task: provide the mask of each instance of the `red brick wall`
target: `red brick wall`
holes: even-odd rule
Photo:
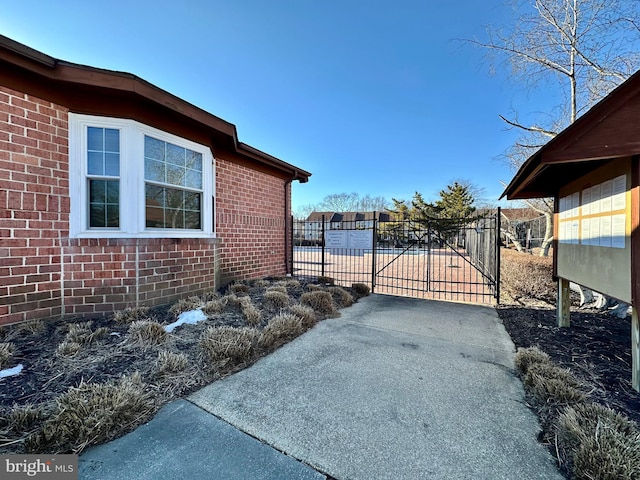
[[[285,264],[285,217],[285,185],[286,181],[281,178],[253,170],[247,167],[216,157],[216,231],[222,242],[220,247],[221,281],[226,283],[235,279],[254,278],[285,275],[286,271]],[[290,187],[288,183],[287,191],[290,196]]]
[[[285,189],[290,197],[290,185],[285,180],[220,158],[216,159],[216,239],[69,239],[69,214],[68,109],[0,86],[0,325],[38,318],[49,318],[64,315],[100,315],[132,305],[158,305],[215,288],[234,279],[285,274],[285,217]]]
[[[35,318],[61,315],[61,297],[60,238],[68,235],[69,198],[68,193],[68,116],[65,108],[0,86],[0,324]]]

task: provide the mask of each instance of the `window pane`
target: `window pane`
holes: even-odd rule
[[[90,204],[90,227],[106,227],[105,216],[105,205],[101,204]]]
[[[115,205],[107,204],[106,207],[106,227],[119,227],[119,205]]]
[[[119,227],[119,180],[89,180],[89,227]]]
[[[186,175],[186,179],[185,186],[192,188],[196,188],[201,189],[202,187],[202,173],[198,171],[191,170],[187,170]]]
[[[104,133],[105,139],[104,150],[108,152],[119,153],[120,151],[119,130],[115,129],[105,129]]]
[[[185,166],[185,154],[186,150],[184,148],[168,143],[167,144],[167,163],[183,167]]]
[[[145,189],[146,205],[152,207],[165,207],[165,200],[164,189],[165,188],[147,184]]]
[[[186,211],[185,214],[185,228],[190,229],[201,229],[200,214],[199,212],[194,212]]]
[[[202,215],[201,206],[201,193],[193,192],[147,184],[145,189],[146,193],[146,226],[154,228],[202,229],[201,217]]]
[[[165,182],[165,165],[164,163],[148,159],[145,158],[145,179],[153,181],[161,182]]]
[[[188,192],[185,196],[185,210],[191,210],[199,212],[200,210],[200,194]]]
[[[180,210],[172,209],[167,209],[165,213],[166,217],[166,221],[165,228],[175,228],[184,229],[184,211]]]
[[[88,127],[87,134],[87,138],[88,150],[103,151],[104,147],[104,128]]]
[[[179,186],[184,186],[185,178],[185,172],[184,168],[169,164],[166,164],[167,172],[166,183]]]
[[[119,176],[120,171],[119,166],[119,153],[105,153],[105,175],[112,176]]]
[[[145,157],[163,162],[164,162],[165,158],[165,142],[155,139],[151,137],[145,136]]]
[[[202,171],[202,154],[200,153],[189,150],[186,150],[186,156],[187,158],[186,163],[186,167],[192,169]]]
[[[104,175],[104,158],[102,152],[88,152],[88,173],[91,175]]]
[[[90,203],[100,203],[104,204],[106,201],[106,181],[98,180],[89,180],[89,199]]]
[[[106,203],[110,204],[114,204],[119,205],[119,182],[115,181],[106,182]]]

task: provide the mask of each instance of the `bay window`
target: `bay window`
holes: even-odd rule
[[[72,237],[202,237],[214,235],[213,212],[215,199],[213,158],[210,148],[131,120],[70,114],[69,143],[71,207],[70,229]]]

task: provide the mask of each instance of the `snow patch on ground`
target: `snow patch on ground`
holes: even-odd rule
[[[176,321],[164,327],[165,331],[169,333],[179,326],[186,324],[195,324],[203,320],[207,320],[207,316],[199,309],[188,311],[181,313]]]
[[[6,377],[13,376],[20,374],[23,369],[23,364],[18,364],[18,365],[12,368],[1,370],[0,371],[0,378],[2,378]]]

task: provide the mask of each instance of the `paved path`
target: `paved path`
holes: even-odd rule
[[[539,426],[535,417],[524,405],[522,386],[512,370],[514,347],[492,307],[373,295],[342,311],[342,317],[322,322],[312,330],[245,370],[202,389],[191,396],[190,401],[244,431],[283,452],[341,480],[400,479],[491,479],[562,479],[547,451],[535,441]]]

